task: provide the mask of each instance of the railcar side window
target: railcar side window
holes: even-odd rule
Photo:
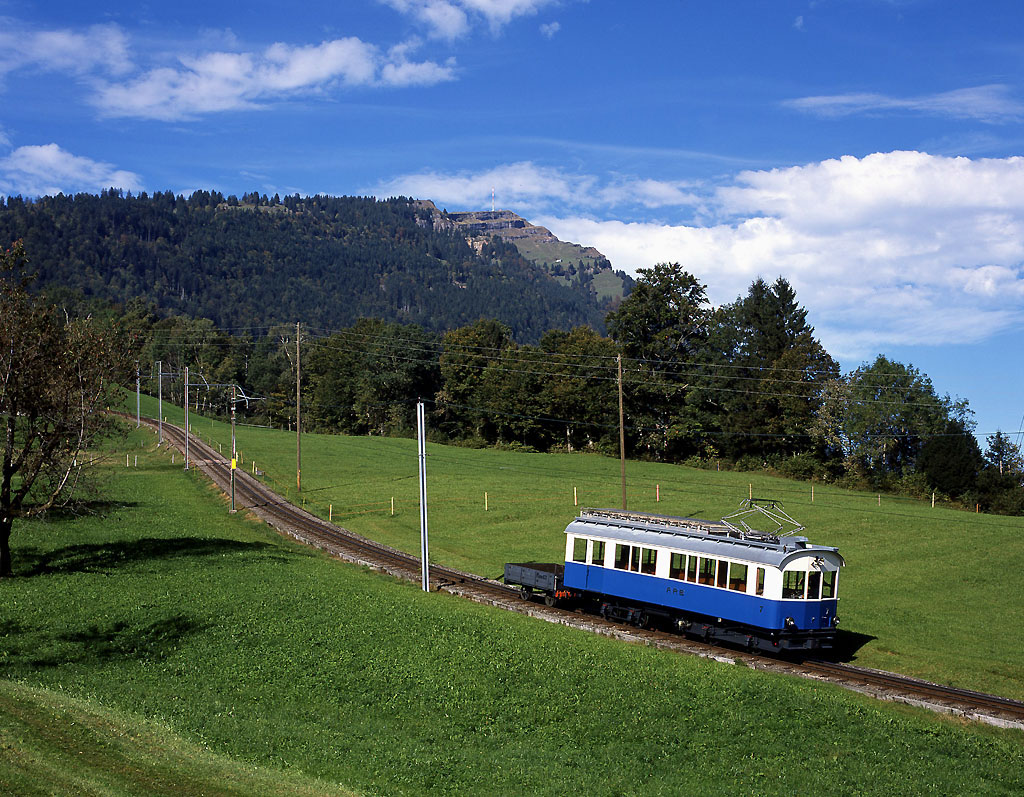
[[[717,586],[723,588],[727,587],[727,578],[729,563],[721,559],[718,563]]]
[[[604,566],[605,553],[606,549],[606,543],[603,541],[599,541],[595,540],[593,543],[591,560],[591,564],[597,566]]]
[[[647,574],[655,574],[657,561],[657,550],[643,547],[641,557],[641,572]]]
[[[698,557],[690,554],[688,560],[686,580],[690,582],[695,582],[697,579],[697,569]]]
[[[837,571],[825,571],[823,576],[822,599],[830,599],[836,597],[836,581]]]
[[[673,579],[683,580],[685,573],[686,555],[679,553],[672,553],[670,558],[669,577]]]
[[[630,546],[621,544],[616,544],[615,552],[614,567],[617,569],[628,570],[629,564],[629,560]]]
[[[634,572],[639,572],[640,568],[640,560],[641,548],[634,546],[632,549],[629,569]]]
[[[744,564],[732,563],[729,569],[729,589],[743,592],[747,592],[747,582],[748,566]]]
[[[756,595],[764,595],[765,568],[758,567],[756,571]]]
[[[587,538],[577,537],[574,539],[573,554],[573,561],[584,563],[586,562],[587,543]]]
[[[698,583],[708,585],[713,585],[717,563],[718,560],[701,557],[698,576]]]
[[[784,571],[783,576],[783,585],[782,598],[796,599],[803,598],[807,571]]]
[[[821,575],[820,571],[813,571],[808,574],[808,581],[807,600],[820,600]]]

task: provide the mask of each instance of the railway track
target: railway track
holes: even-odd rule
[[[891,673],[820,660],[794,661],[727,649],[659,630],[641,629],[614,623],[575,609],[550,607],[521,599],[520,591],[493,580],[438,565],[430,565],[430,587],[534,617],[629,641],[746,666],[825,681],[882,699],[915,705],[1003,727],[1024,729],[1024,703],[1002,697],[936,684]],[[235,472],[235,508],[251,512],[281,532],[339,558],[413,581],[421,580],[420,558],[345,530],[290,503],[248,473],[238,468]],[[230,493],[230,462],[216,450],[190,434],[189,441],[190,461],[226,493]],[[164,440],[183,452],[185,440],[182,428],[163,423]],[[142,419],[155,429],[156,420]]]

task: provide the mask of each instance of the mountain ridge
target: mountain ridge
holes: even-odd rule
[[[429,202],[401,197],[384,200],[358,197],[227,195],[198,190],[187,198],[168,192],[132,195],[113,190],[96,194],[0,200],[0,245],[23,239],[37,277],[37,289],[61,294],[64,302],[148,303],[165,315],[177,314],[210,319],[222,328],[261,327],[298,320],[328,329],[349,326],[362,316],[416,324],[440,333],[490,317],[508,325],[517,341],[533,342],[550,329],[587,325],[601,332],[610,301],[600,299],[584,273],[568,281],[533,263],[499,235],[470,242],[454,222]]]

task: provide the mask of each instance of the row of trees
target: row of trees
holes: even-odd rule
[[[817,340],[789,282],[755,280],[745,295],[720,308],[711,307],[702,284],[677,264],[662,264],[641,272],[634,291],[607,317],[608,337],[586,327],[547,332],[536,344],[517,344],[508,326],[486,319],[438,335],[417,325],[365,319],[331,335],[302,333],[303,416],[306,429],[355,434],[412,434],[415,402],[424,398],[431,406],[431,428],[438,439],[476,445],[505,445],[537,450],[593,450],[617,453],[619,360],[621,356],[627,455],[667,461],[772,469],[787,475],[926,494],[933,490],[971,505],[1011,513],[1024,511],[1020,456],[1014,442],[1000,432],[990,438],[985,453],[978,447],[967,402],[939,395],[925,373],[882,356],[845,375]],[[123,318],[139,337],[144,367],[161,359],[165,371],[178,372],[187,364],[211,383],[238,383],[265,399],[249,408],[253,421],[288,426],[294,418],[295,325],[281,325],[256,339],[222,334],[210,322],[176,318],[160,319],[137,306]],[[226,411],[226,390],[198,391],[201,408]]]

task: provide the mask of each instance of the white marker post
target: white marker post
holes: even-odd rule
[[[426,485],[425,452],[425,432],[424,403],[418,402],[417,409],[418,444],[419,468],[420,508],[422,589],[429,592],[429,560]]]

